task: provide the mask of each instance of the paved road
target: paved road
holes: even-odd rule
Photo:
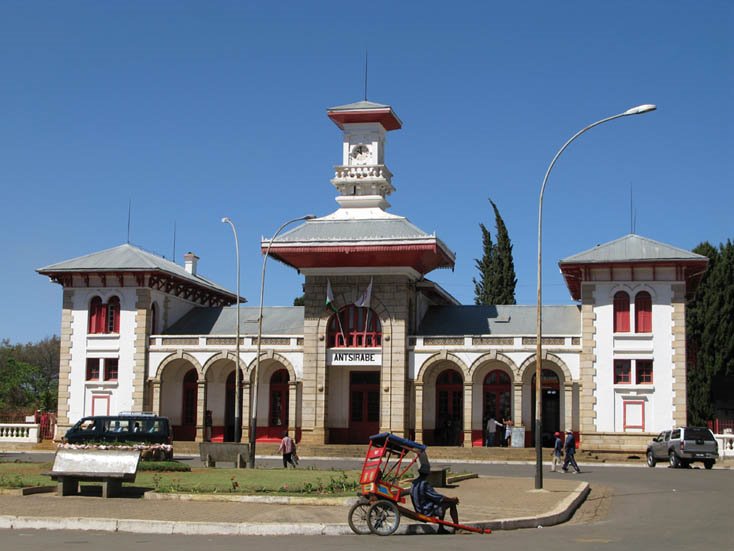
[[[546,476],[576,476],[591,483],[593,491],[586,503],[569,523],[557,527],[500,532],[487,536],[468,535],[454,536],[395,536],[387,538],[347,536],[335,537],[195,537],[22,530],[0,532],[3,549],[37,551],[99,549],[114,551],[175,549],[179,551],[200,551],[239,550],[253,546],[302,551],[362,550],[366,548],[397,549],[444,549],[448,544],[457,550],[476,549],[478,545],[490,545],[499,549],[528,549],[557,550],[602,548],[611,550],[660,549],[729,549],[734,538],[734,523],[730,520],[734,493],[734,471],[715,469],[709,472],[702,469],[675,470],[660,466],[656,468],[612,467],[590,464],[581,466],[584,472],[580,475],[546,473]],[[533,477],[533,465],[474,465],[465,467],[481,474]],[[330,466],[355,464],[355,462],[329,462]],[[463,467],[453,464],[457,470]]]

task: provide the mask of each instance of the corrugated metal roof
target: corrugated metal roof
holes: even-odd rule
[[[381,104],[373,102],[366,100],[362,100],[357,102],[352,103],[328,108],[328,111],[344,111],[348,110],[369,109],[383,109],[390,108],[390,105]]]
[[[381,241],[386,240],[410,240],[436,237],[426,233],[403,217],[386,219],[370,219],[330,220],[319,219],[311,220],[277,237],[274,243],[317,242]]]
[[[598,245],[593,248],[561,260],[558,264],[575,263],[606,263],[640,261],[681,260],[706,260],[705,256],[700,255],[634,234],[630,234],[613,241]]]
[[[199,307],[192,310],[163,333],[169,335],[234,335],[236,331],[236,306],[222,308],[215,308]],[[304,335],[304,309],[301,305],[291,307],[263,307],[263,335]],[[257,335],[258,330],[257,323],[259,307],[241,307],[240,316],[240,334],[245,335]]]
[[[433,306],[429,308],[421,323],[417,333],[418,336],[504,335],[536,335],[536,307],[524,305],[464,305],[462,306]],[[581,334],[581,320],[580,307],[573,305],[543,306],[543,335],[554,335],[573,336]]]
[[[178,264],[155,254],[143,250],[131,244],[124,244],[119,246],[67,260],[38,269],[39,273],[117,271],[162,271],[207,288],[229,295],[236,301],[236,295],[225,288],[214,283],[198,275],[194,276]]]

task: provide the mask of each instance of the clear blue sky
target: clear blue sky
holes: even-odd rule
[[[557,268],[557,260],[629,233],[631,188],[638,234],[688,249],[707,239],[715,244],[733,237],[734,3],[726,1],[402,2],[172,2],[34,2],[5,0],[0,6],[0,183],[2,191],[0,293],[0,338],[30,342],[60,331],[61,288],[33,272],[36,268],[126,242],[128,203],[132,199],[131,243],[171,258],[174,224],[177,228],[176,261],[189,249],[201,256],[200,273],[232,290],[236,287],[232,231],[219,221],[226,214],[238,224],[242,259],[242,294],[257,305],[260,267],[259,241],[289,218],[310,212],[324,216],[337,208],[330,179],[341,154],[341,133],[325,115],[326,108],[362,99],[364,50],[369,49],[369,100],[393,105],[405,127],[389,135],[387,163],[394,175],[393,213],[404,215],[424,230],[437,233],[457,255],[456,271],[441,270],[428,275],[465,303],[473,303],[474,259],[481,255],[480,221],[495,229],[488,197],[498,204],[513,241],[518,303],[535,303],[537,198],[547,164],[564,141],[585,125],[638,104],[656,103],[658,112],[612,122],[587,133],[562,156],[551,177],[544,209],[544,302],[551,304],[571,303]],[[300,292],[301,276],[274,261],[269,266],[266,305],[289,305]]]

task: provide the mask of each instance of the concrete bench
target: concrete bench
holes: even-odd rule
[[[52,470],[46,474],[57,482],[57,496],[78,495],[80,481],[102,482],[102,497],[109,498],[120,493],[122,482],[135,482],[140,456],[140,450],[101,450],[79,449],[60,449],[56,453]]]
[[[427,476],[427,480],[432,486],[437,487],[447,487],[447,481],[448,473],[451,467],[440,467],[438,468],[431,468],[429,475]]]
[[[222,443],[216,442],[202,442],[199,444],[200,458],[207,467],[215,467],[217,462],[221,461],[233,463],[235,468],[243,468],[246,464],[246,460],[249,456],[249,444],[245,443],[226,442]]]

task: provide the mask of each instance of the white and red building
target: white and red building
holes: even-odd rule
[[[196,255],[186,254],[184,267],[128,244],[37,270],[63,286],[62,343],[58,418],[61,429],[85,415],[146,410],[170,417],[178,440],[203,440],[205,412],[211,411],[213,440],[231,440],[234,433],[235,364],[241,369],[243,433],[247,432],[252,407],[256,407],[258,440],[277,440],[285,428],[296,434],[296,440],[317,443],[362,443],[369,434],[387,430],[436,445],[481,445],[487,418],[512,419],[532,443],[535,400],[535,306],[464,306],[426,276],[435,269],[453,267],[455,254],[434,234],[427,234],[403,217],[388,212],[387,197],[395,190],[385,160],[386,134],[403,125],[390,106],[365,101],[329,109],[328,115],[343,132],[343,162],[335,168],[338,209],[326,216],[310,220],[274,239],[269,255],[304,274],[305,306],[264,308],[260,366],[257,382],[253,380],[257,346],[257,308],[241,308],[240,357],[235,354],[236,295],[198,275]],[[708,265],[705,257],[635,235],[629,235],[562,260],[559,264],[576,305],[543,307],[543,415],[545,436],[569,428],[579,433],[583,447],[639,449],[652,433],[686,422],[685,302]],[[255,383],[258,389],[256,406],[251,402]]]

